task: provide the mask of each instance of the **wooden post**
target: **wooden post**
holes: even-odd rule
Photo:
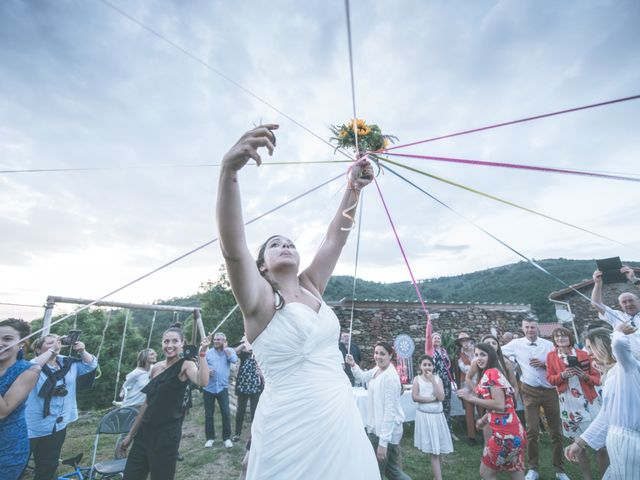
[[[47,298],[43,320],[43,328],[41,336],[47,336],[50,332],[51,321],[53,313],[53,309],[55,305],[55,301],[54,297],[49,296]]]
[[[199,331],[201,338],[203,338],[208,335],[207,334],[205,330],[203,322],[200,308],[196,308],[194,312],[194,321]]]

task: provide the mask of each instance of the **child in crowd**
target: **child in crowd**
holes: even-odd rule
[[[445,397],[443,382],[434,372],[434,361],[431,356],[423,355],[420,359],[420,368],[421,374],[415,377],[413,382],[412,397],[417,404],[415,424],[414,446],[423,452],[431,454],[431,463],[434,479],[438,480],[442,479],[440,460],[440,455],[454,452],[446,418],[443,409],[443,401]]]

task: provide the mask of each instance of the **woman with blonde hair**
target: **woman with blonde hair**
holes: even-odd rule
[[[157,357],[156,352],[150,348],[146,348],[138,353],[136,368],[127,374],[125,381],[122,386],[120,394],[123,398],[121,406],[123,407],[127,406],[138,407],[145,403],[146,396],[142,390],[150,382],[150,373],[152,366],[156,363]]]
[[[97,368],[98,362],[95,356],[86,351],[84,343],[78,340],[70,347],[80,356],[77,358],[61,355],[62,337],[54,334],[48,334],[35,341],[33,347],[39,359],[45,357],[39,377],[35,387],[28,396],[26,414],[30,443],[35,465],[34,480],[51,480],[57,469],[61,451],[66,435],[66,427],[79,418],[76,397],[79,377],[88,374]]]
[[[604,387],[602,392],[603,402],[601,410],[588,428],[565,449],[565,455],[569,461],[578,462],[587,444],[596,451],[606,446],[610,461],[609,467],[602,478],[609,480],[640,479],[640,410],[637,406],[637,400],[640,395],[640,362],[632,355],[629,335],[635,332],[636,328],[625,322],[617,325],[612,336],[608,329],[600,328],[589,331],[586,336],[586,346],[593,356],[602,374]]]

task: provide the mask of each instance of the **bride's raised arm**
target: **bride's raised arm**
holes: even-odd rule
[[[259,165],[263,163],[257,149],[265,146],[270,156],[274,152],[275,136],[272,131],[278,128],[277,124],[268,124],[256,128],[245,133],[227,153],[223,159],[220,171],[216,209],[216,213],[220,244],[233,292],[246,320],[251,320],[266,299],[265,295],[272,297],[273,293],[269,285],[260,274],[247,245],[242,210],[242,205],[237,173],[252,159]]]
[[[307,281],[316,288],[318,292],[322,295],[337,263],[343,248],[348,238],[353,222],[342,213],[357,202],[360,191],[373,180],[373,168],[367,160],[362,160],[351,168],[347,187],[337,211],[328,228],[324,241],[317,252],[311,264],[300,275],[302,282]],[[349,211],[349,215],[355,219],[356,208]]]

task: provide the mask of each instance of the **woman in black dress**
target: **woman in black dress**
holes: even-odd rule
[[[260,395],[264,388],[264,380],[258,366],[250,345],[244,336],[242,342],[235,350],[240,360],[240,364],[236,380],[236,384],[235,391],[237,399],[237,404],[235,430],[235,434],[231,441],[237,442],[240,438],[247,405],[250,401],[251,418],[252,422],[256,410]]]
[[[145,480],[150,473],[152,480],[170,480],[174,478],[179,446],[182,430],[185,396],[190,381],[200,386],[206,386],[209,378],[209,370],[205,356],[209,341],[208,337],[203,338],[201,343],[198,364],[183,358],[184,335],[179,327],[173,326],[164,332],[162,340],[162,351],[166,359],[155,364],[151,371],[151,380],[143,390],[147,397],[130,431],[122,442],[121,448],[125,450],[134,441],[127,461],[124,474],[125,480]]]

